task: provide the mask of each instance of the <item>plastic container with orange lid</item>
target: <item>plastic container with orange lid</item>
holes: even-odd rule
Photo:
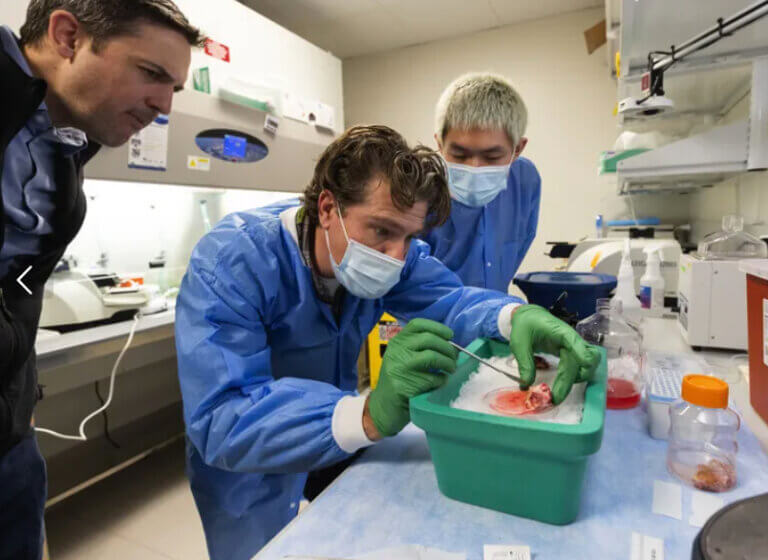
[[[719,378],[703,375],[686,375],[683,379],[680,399],[670,407],[670,431],[668,440],[667,465],[670,472],[682,481],[701,490],[720,492],[733,488],[736,483],[736,459],[737,449],[736,434],[740,427],[740,419],[737,413],[728,407],[729,399],[729,388],[727,383]]]

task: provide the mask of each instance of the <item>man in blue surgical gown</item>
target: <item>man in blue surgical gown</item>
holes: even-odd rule
[[[532,351],[568,352],[563,378],[566,385],[588,379],[597,362],[576,333],[543,310],[498,292],[464,287],[457,276],[428,254],[430,248],[413,236],[446,220],[451,204],[442,160],[428,148],[409,148],[400,135],[385,126],[351,128],[325,149],[302,200],[229,215],[201,240],[193,252],[177,303],[176,339],[188,442],[188,471],[194,497],[202,519],[211,559],[247,560],[296,515],[308,473],[348,459],[359,449],[399,432],[409,421],[409,398],[440,386],[455,366],[456,352],[447,340],[465,344],[480,336],[508,339],[517,358],[533,373]],[[357,395],[356,359],[363,341],[385,310],[409,325],[389,343],[378,386],[367,396]]]
[[[510,283],[536,235],[540,202],[541,180],[532,161],[520,156],[528,141],[524,136],[527,123],[527,110],[520,96],[506,79],[492,74],[468,74],[457,79],[446,88],[437,104],[435,134],[438,147],[447,164],[452,202],[451,214],[446,223],[432,230],[424,238],[432,248],[431,254],[439,259],[460,277],[464,284],[507,292]]]

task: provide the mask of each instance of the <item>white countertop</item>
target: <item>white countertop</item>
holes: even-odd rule
[[[38,357],[44,357],[76,347],[83,346],[121,337],[128,336],[134,321],[129,320],[111,324],[84,329],[62,334],[50,334],[51,331],[46,331],[36,339],[35,348]],[[172,307],[168,310],[163,312],[141,317],[136,328],[136,333],[175,324],[175,308]]]

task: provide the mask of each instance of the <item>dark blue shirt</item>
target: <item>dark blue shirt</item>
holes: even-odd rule
[[[12,261],[19,256],[33,256],[38,254],[44,237],[52,232],[51,220],[54,214],[56,185],[54,180],[55,162],[59,155],[71,155],[87,147],[87,139],[82,131],[72,128],[55,128],[51,121],[46,104],[43,102],[24,126],[10,142],[4,155],[1,183],[5,223],[4,242],[0,250],[0,278],[6,274]],[[13,33],[8,27],[0,26],[0,46],[26,74],[33,75]]]

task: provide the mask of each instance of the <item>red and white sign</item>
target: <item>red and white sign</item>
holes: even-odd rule
[[[650,95],[651,91],[651,72],[644,72],[641,77],[641,90],[644,95]]]
[[[230,62],[230,50],[227,46],[212,39],[208,38],[206,40],[204,49],[206,54],[210,56],[228,63]]]

